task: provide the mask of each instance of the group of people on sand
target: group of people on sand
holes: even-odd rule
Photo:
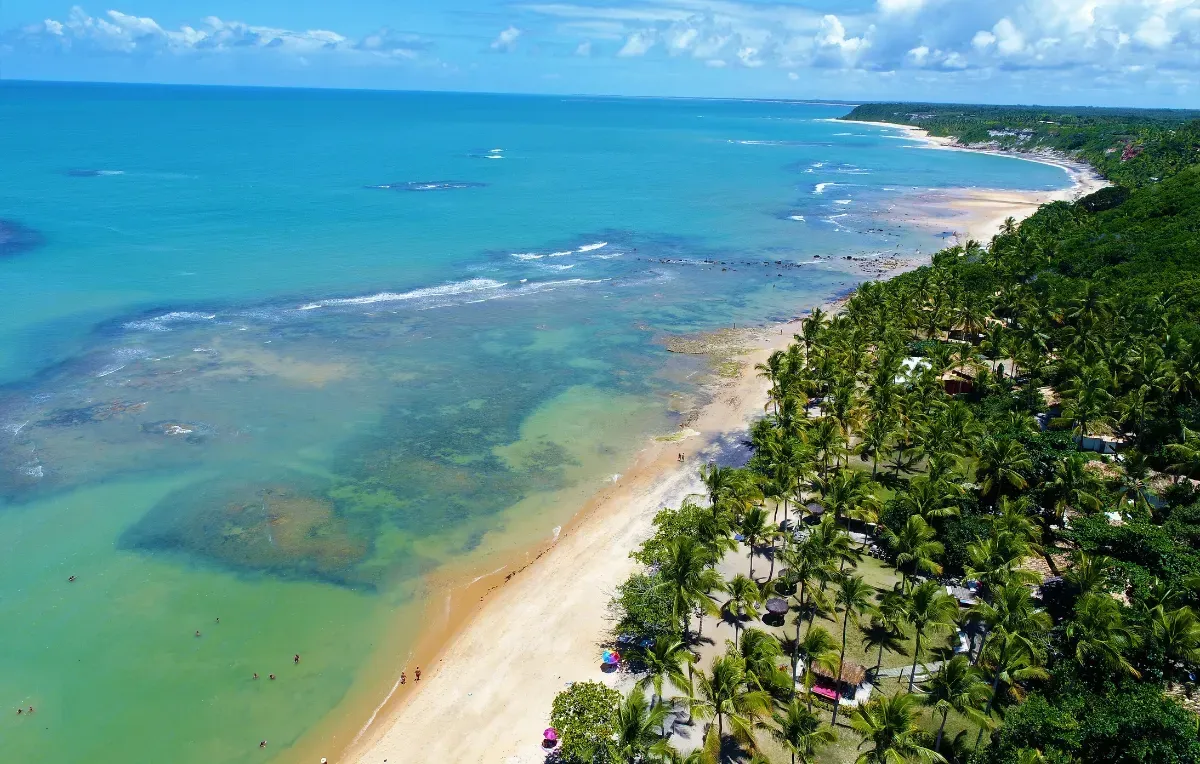
[[[415,681],[420,681],[421,677],[421,671],[420,667],[417,667],[414,672],[415,676]],[[406,672],[402,671],[400,679],[400,684],[403,685],[407,683],[407,677]]]

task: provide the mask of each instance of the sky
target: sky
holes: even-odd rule
[[[42,0],[4,0],[0,7],[0,78],[240,85],[654,96],[878,100],[1200,107],[1200,0],[610,0],[198,0],[89,0],[85,6]]]

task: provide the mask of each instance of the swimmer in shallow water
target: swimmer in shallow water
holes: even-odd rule
[[[294,665],[298,665],[300,661],[300,657],[299,654],[295,654],[294,657]]]
[[[406,684],[407,679],[406,674],[403,670],[400,679],[400,684],[402,685]]]

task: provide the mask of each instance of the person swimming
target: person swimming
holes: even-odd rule
[[[294,665],[298,665],[300,661],[300,657],[299,654],[295,654],[294,657]]]
[[[195,633],[195,637],[201,637],[201,632],[198,630],[196,630]]]
[[[255,673],[254,671],[252,679],[253,678],[255,680],[259,679],[259,676],[256,671]]]
[[[400,684],[402,685],[406,684],[407,679],[406,674],[403,670],[400,679]]]
[[[276,676],[272,673],[273,674],[269,674],[269,680],[275,680],[276,678]]]

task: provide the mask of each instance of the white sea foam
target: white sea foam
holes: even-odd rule
[[[814,188],[812,193],[815,195],[819,195],[824,193],[826,188],[837,184],[830,182],[817,183]]]
[[[620,252],[617,252],[609,254],[599,254],[590,256],[591,259],[598,259],[605,260],[617,258],[622,257],[624,253]]]
[[[115,364],[106,367],[94,376],[101,378],[109,375],[121,370],[121,369],[125,368],[125,364]]]
[[[812,168],[817,169],[824,167],[825,163],[823,162],[816,162],[811,165]]]
[[[548,257],[562,257],[570,255],[575,254],[575,250],[570,250],[566,251],[559,251],[550,253]]]
[[[546,255],[532,253],[512,253],[510,256],[519,260],[525,261],[541,259]]]
[[[499,160],[505,158],[501,155],[497,154],[491,154],[487,156],[486,155],[485,159],[492,160]]]
[[[563,271],[574,268],[577,264],[574,263],[570,264],[546,264],[539,266],[546,270]]]
[[[840,199],[835,201],[832,203],[839,205],[848,205],[852,203],[852,199]]]
[[[208,321],[216,318],[216,314],[211,314],[186,311],[174,311],[156,317],[124,323],[124,328],[131,330],[154,331],[170,331],[170,324]]]
[[[579,252],[588,252],[603,248],[607,246],[609,242],[599,242],[597,243],[590,244],[579,247],[576,251]]]
[[[122,170],[98,170],[96,174],[102,176],[118,176],[126,173]]]
[[[831,221],[846,217],[848,216],[848,213],[842,213],[827,217],[826,219]]]
[[[490,279],[471,279],[466,281],[449,283],[434,287],[428,287],[401,293],[385,292],[357,297],[328,299],[300,306],[299,310],[312,310],[316,308],[371,304],[385,302],[401,302],[424,298],[463,294],[485,290],[493,290],[503,287],[504,283]]]
[[[806,218],[802,215],[793,215],[788,218],[795,221],[804,222]]]

